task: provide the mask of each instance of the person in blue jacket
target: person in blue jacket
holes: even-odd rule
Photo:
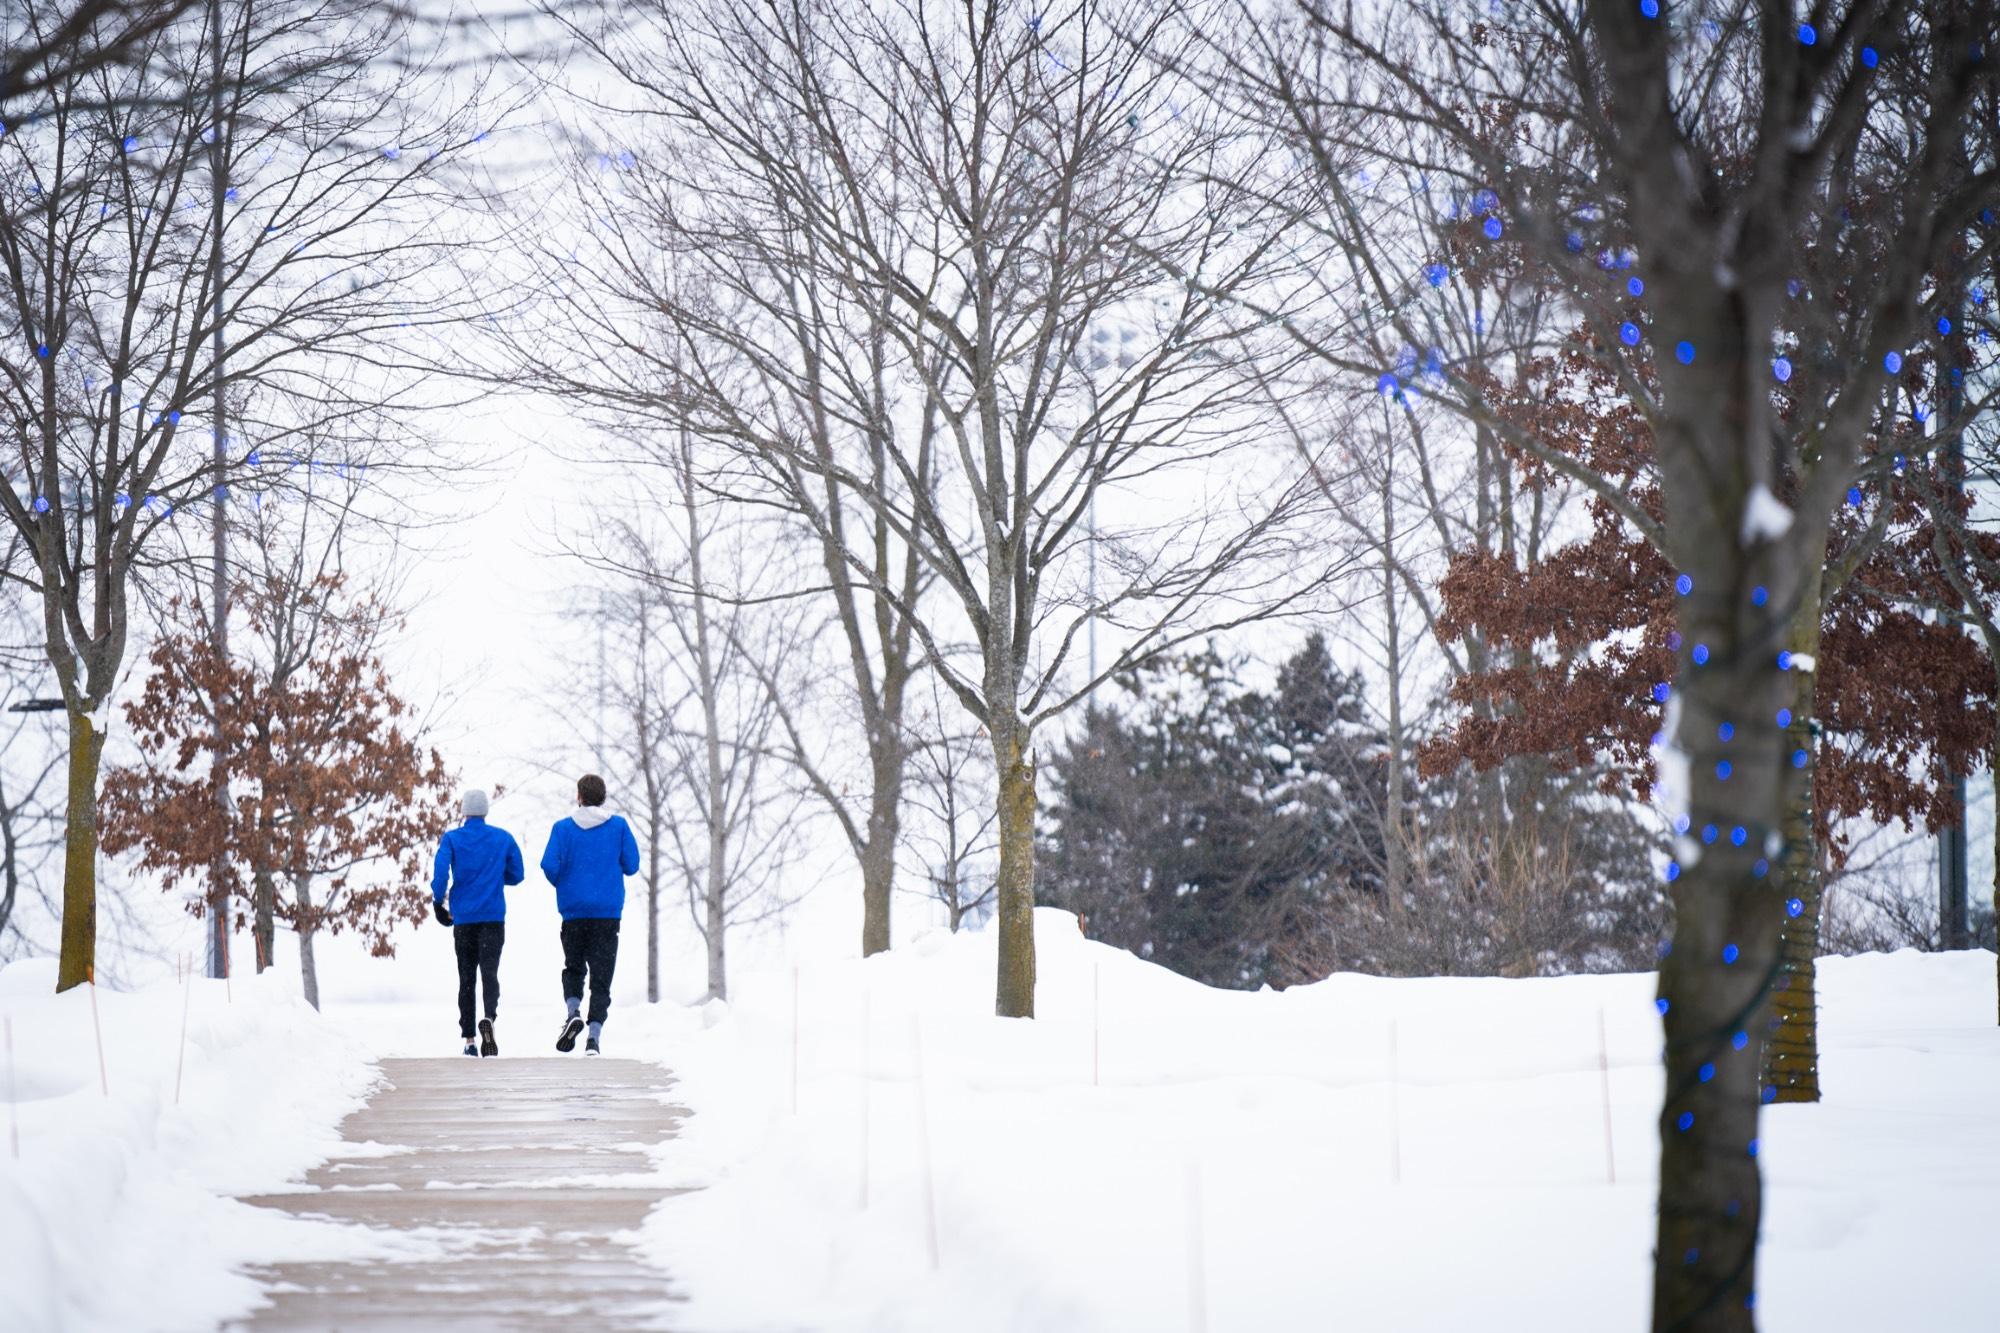
[[[554,824],[540,864],[542,872],[556,890],[564,958],[562,984],[568,1012],[555,1046],[559,1052],[570,1053],[585,1022],[580,1015],[586,978],[590,987],[586,1055],[599,1055],[602,1027],[608,1012],[625,891],[624,878],[640,871],[637,842],[625,819],[604,809],[607,787],[601,776],[589,773],[578,780],[576,813]]]
[[[504,939],[505,887],[524,882],[524,861],[512,834],[486,823],[490,803],[485,791],[466,791],[462,799],[463,824],[445,833],[435,856],[432,891],[436,921],[453,930],[459,981],[459,1022],[465,1056],[497,1056],[496,1024],[499,993],[497,970]],[[474,977],[483,978],[484,1016],[477,1025],[479,1045],[474,1047]]]

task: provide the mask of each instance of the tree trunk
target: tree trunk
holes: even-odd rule
[[[1681,737],[1691,759],[1693,830],[1678,848],[1686,863],[1675,883],[1676,934],[1660,971],[1659,994],[1665,1004],[1666,1090],[1660,1124],[1661,1149],[1654,1329],[1752,1330],[1755,1257],[1761,1207],[1757,1150],[1761,1062],[1749,1039],[1762,1030],[1770,1012],[1768,987],[1779,968],[1780,898],[1756,872],[1770,822],[1756,820],[1755,810],[1785,811],[1786,739],[1773,725],[1746,726],[1751,715],[1773,716],[1790,696],[1765,653],[1752,653],[1727,667],[1683,671]],[[1722,811],[1737,811],[1711,844],[1700,843],[1705,817],[1721,825]],[[1718,727],[1726,721],[1743,726],[1735,743],[1718,742]],[[1734,819],[1745,819],[1745,846],[1734,846]],[[1724,758],[1734,766],[1728,780],[1716,775]]]
[[[1034,889],[1034,820],[1036,808],[1035,771],[1018,721],[1012,721],[994,730],[994,745],[999,784],[999,866],[996,912],[999,925],[996,1012],[1003,1017],[1034,1018],[1036,967],[1033,927]]]
[[[900,745],[888,740],[875,745],[870,813],[866,840],[860,852],[864,911],[862,951],[864,957],[884,952],[891,948],[891,909],[900,803],[902,758]]]
[[[649,848],[647,866],[647,982],[649,1003],[659,1003],[660,995],[659,903],[660,893],[659,847],[657,831],[649,835]],[[659,816],[656,812],[651,822],[653,828],[657,830]]]
[[[1772,987],[1772,1018],[1763,1045],[1763,1082],[1767,1097],[1780,1102],[1815,1102],[1820,1099],[1817,1064],[1816,990],[1815,964],[1823,899],[1823,870],[1814,805],[1813,771],[1817,756],[1815,709],[1817,672],[1796,672],[1791,724],[1785,733],[1810,756],[1794,780],[1794,793],[1783,826],[1787,855],[1776,864],[1774,878],[1782,904],[1779,970]],[[1820,585],[1824,569],[1809,572],[1802,612],[1793,621],[1788,644],[1794,654],[1818,655],[1822,623]]]
[[[315,930],[309,875],[296,875],[294,879],[295,900],[299,910],[299,940],[302,992],[307,1002],[317,1011],[320,1007],[314,948]]]
[[[275,963],[274,949],[275,939],[275,875],[270,869],[260,867],[253,871],[253,938],[256,955],[256,971],[260,974]]]
[[[72,707],[69,714],[70,738],[62,927],[57,987],[58,993],[94,979],[96,920],[96,854],[98,841],[97,784],[104,737],[87,714]]]
[[[718,870],[712,865],[709,872],[706,908],[706,929],[707,977],[708,993],[711,998],[727,999],[725,935],[727,925],[722,883]]]

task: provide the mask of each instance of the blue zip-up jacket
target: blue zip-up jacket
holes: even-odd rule
[[[434,859],[433,900],[447,905],[455,924],[500,922],[505,920],[504,886],[520,884],[525,879],[523,856],[514,838],[504,830],[487,824],[484,818],[473,817],[444,835]]]
[[[598,807],[580,807],[575,815],[554,824],[540,864],[543,874],[556,889],[558,910],[564,920],[621,918],[625,892],[624,877],[638,873],[640,865],[637,841],[625,820]]]

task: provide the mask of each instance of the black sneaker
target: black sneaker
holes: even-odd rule
[[[478,1058],[479,1054],[478,1047],[469,1038],[464,1045],[463,1055],[471,1057]]]
[[[590,1038],[586,1040],[585,1056],[596,1056],[600,1055],[600,1047],[598,1038]]]
[[[479,1054],[483,1057],[493,1057],[498,1055],[498,1048],[494,1033],[494,1020],[490,1018],[480,1019],[479,1026],[480,1037]]]
[[[564,1023],[555,1046],[557,1052],[568,1053],[574,1049],[577,1037],[582,1031],[585,1025],[580,1017],[572,1015]]]

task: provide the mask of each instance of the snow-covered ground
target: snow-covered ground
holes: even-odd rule
[[[623,987],[606,1033],[609,1054],[649,1056],[674,1070],[695,1116],[659,1157],[662,1183],[706,1186],[657,1209],[638,1238],[690,1302],[677,1328],[733,1333],[768,1330],[1070,1333],[1176,1329],[1641,1330],[1647,1325],[1659,1039],[1650,977],[1388,981],[1347,975],[1277,995],[1212,991],[1081,937],[1072,916],[1040,911],[1038,1020],[991,1018],[992,936],[931,934],[878,959],[745,969],[734,1005],[643,1005]],[[367,1094],[374,1055],[451,1052],[449,960],[421,951],[363,973],[323,1019],[303,1007],[286,975],[99,995],[110,1096],[101,1090],[87,990],[53,998],[51,963],[18,964],[0,973],[0,1014],[12,1021],[20,1158],[0,1138],[0,1328],[197,1330],[256,1303],[244,1264],[387,1250],[421,1262],[425,1238],[395,1242],[252,1210],[226,1195],[280,1186],[329,1153],[339,1118]],[[1767,1109],[1761,1155],[1768,1185],[1759,1321],[1768,1332],[1991,1329],[1991,1303],[1977,1285],[2000,1187],[2000,1058],[1992,954],[1900,955],[1822,961],[1824,1104]],[[542,1054],[559,1011],[537,942],[524,936],[501,1013],[504,1054]],[[186,1063],[174,1100],[182,1002],[191,997]]]
[[[0,969],[0,1018],[11,1035],[11,1050],[0,1049],[0,1329],[8,1330],[202,1331],[257,1304],[258,1285],[240,1271],[245,1263],[382,1253],[415,1255],[418,1246],[253,1208],[228,1196],[280,1187],[330,1151],[339,1119],[364,1100],[374,1077],[366,1050],[314,1013],[275,977],[175,985],[171,978],[129,994],[104,990],[93,999],[87,986],[54,996],[55,961],[37,958]]]
[[[1395,981],[1345,975],[1283,993],[1218,993],[1081,937],[1072,917],[1038,912],[1038,1019],[1031,1024],[991,1018],[992,936],[932,937],[874,961],[809,965],[798,974],[796,1084],[791,976],[772,977],[727,1012],[624,1011],[620,1051],[641,1047],[681,1072],[695,1116],[667,1169],[710,1188],[666,1203],[649,1221],[645,1243],[691,1296],[688,1329],[1021,1331],[1344,1329],[1641,1331],[1648,1324],[1660,1037],[1651,976]],[[1824,1103],[1766,1109],[1761,1150],[1768,1187],[1759,1323],[1769,1331],[1989,1330],[1994,1314],[1980,1283],[2000,1188],[2000,1029],[1995,1029],[1994,957],[1987,953],[1825,959],[1821,973]],[[1601,1013],[1609,1062],[1609,1147],[1599,1033]]]

